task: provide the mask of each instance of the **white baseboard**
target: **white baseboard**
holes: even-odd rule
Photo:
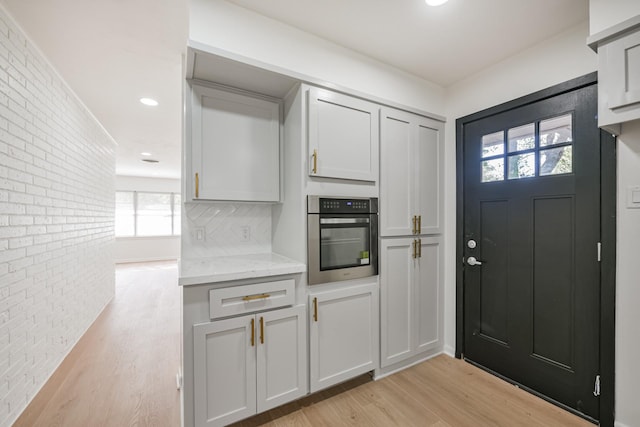
[[[374,374],[374,379],[376,381],[388,376],[404,370],[418,364],[426,361],[442,354],[442,351],[436,351],[434,352],[429,352],[423,355],[418,355],[408,359],[408,360],[401,362],[386,368],[381,368],[376,370]]]
[[[449,345],[445,345],[443,351],[445,354],[451,357],[455,357],[455,348]]]

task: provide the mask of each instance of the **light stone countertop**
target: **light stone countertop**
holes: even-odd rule
[[[306,265],[299,262],[275,253],[256,254],[203,258],[181,259],[179,265],[179,285],[183,286],[255,278],[289,274],[302,273],[306,271]]]

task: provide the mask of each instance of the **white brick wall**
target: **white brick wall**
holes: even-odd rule
[[[114,270],[112,250],[114,238],[114,201],[115,145],[113,141],[4,10],[0,6],[0,426],[10,426],[20,414],[114,294]]]

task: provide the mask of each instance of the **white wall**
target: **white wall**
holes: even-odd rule
[[[590,0],[589,4],[590,14],[590,33],[594,34],[599,32],[626,20],[640,14],[640,1],[636,0]]]
[[[114,263],[144,262],[166,260],[177,260],[180,256],[180,236],[155,236],[153,237],[123,237],[116,238],[114,249]]]
[[[592,72],[597,69],[597,55],[587,47],[585,41],[588,34],[587,21],[561,34],[494,65],[452,86],[447,89],[447,114],[445,154],[445,213],[444,217],[448,220],[445,225],[446,246],[445,265],[445,350],[452,354],[455,348],[455,312],[456,296],[455,292],[456,260],[455,246],[456,232],[456,144],[455,123],[456,119]]]
[[[180,236],[157,236],[152,237],[118,237],[115,242],[114,255],[116,263],[139,262],[163,260],[171,260],[180,258]],[[181,190],[181,183],[179,179],[154,178],[148,177],[126,176],[118,175],[116,178],[116,191],[171,192],[180,194]]]
[[[117,191],[135,191],[158,192],[169,192],[180,193],[181,189],[181,183],[180,179],[157,178],[147,177],[132,176],[116,175],[115,186]]]
[[[0,8],[0,426],[10,426],[114,295],[114,270],[112,250],[114,238],[114,195],[115,143],[1,6]]]
[[[190,0],[190,39],[268,64],[323,81],[408,106],[437,114],[442,114],[444,102],[444,90],[437,85],[310,34],[224,1]]]
[[[640,408],[637,387],[640,382],[640,366],[637,359],[640,352],[640,334],[637,329],[640,322],[640,312],[637,307],[640,302],[640,275],[637,269],[640,237],[640,209],[627,209],[627,187],[632,186],[640,186],[640,120],[623,125],[621,135],[618,136],[618,192],[617,233],[616,346],[616,425],[620,427],[625,426],[640,426]]]

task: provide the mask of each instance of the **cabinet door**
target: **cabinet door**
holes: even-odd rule
[[[310,88],[308,94],[308,136],[309,158],[309,175],[314,176],[369,181],[376,182],[378,173],[378,147],[379,143],[377,106],[369,102],[344,95],[316,88]]]
[[[259,413],[303,396],[307,393],[307,368],[305,310],[305,305],[291,308],[256,314],[257,336],[257,409]]]
[[[603,82],[599,89],[599,126],[615,123],[622,123],[640,118],[640,29],[636,29],[635,32],[628,33],[604,45],[598,49],[599,63],[599,77]]]
[[[416,274],[414,300],[416,317],[415,338],[415,347],[416,353],[424,352],[435,348],[440,345],[442,322],[441,308],[443,303],[441,280],[442,250],[441,241],[439,237],[420,238],[421,245],[418,258],[416,258]]]
[[[415,259],[413,257],[413,244],[415,240],[411,238],[402,238],[398,239],[382,239],[380,255],[380,298],[381,357],[381,366],[385,367],[406,359],[413,355],[414,326],[415,322],[413,290],[414,286]]]
[[[417,214],[415,204],[415,188],[416,184],[415,169],[415,135],[413,121],[414,115],[400,111],[384,108],[381,112],[381,132],[380,201],[380,236],[400,236],[413,234],[412,217]]]
[[[375,369],[378,364],[378,284],[363,285],[310,295],[310,391],[314,392]]]
[[[251,315],[231,319],[193,325],[194,341],[194,405],[196,426],[222,426],[250,416],[256,413],[256,370],[254,325],[255,317]]]
[[[415,234],[437,234],[442,232],[443,182],[442,173],[443,151],[443,123],[410,113],[384,108],[381,113],[381,165],[380,204],[380,236],[403,236]],[[414,233],[413,216],[420,217],[418,233]]]
[[[417,214],[420,218],[420,234],[437,234],[442,233],[443,191],[442,165],[443,161],[443,124],[433,120],[416,116],[415,130],[416,134],[416,180],[417,184],[416,189]]]
[[[258,97],[201,86],[193,84],[192,89],[191,128],[191,154],[193,189],[191,196],[195,199],[256,201],[279,201],[280,138],[279,103]]]

